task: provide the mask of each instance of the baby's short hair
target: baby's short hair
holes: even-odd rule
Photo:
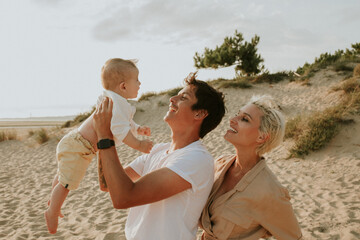
[[[259,127],[260,134],[265,134],[269,135],[269,139],[264,143],[258,146],[257,151],[257,155],[261,156],[265,153],[279,146],[283,139],[285,132],[285,118],[283,114],[280,110],[280,108],[275,102],[271,96],[267,95],[262,95],[258,96],[253,96],[247,104],[253,104],[264,114],[261,118],[260,129]]]
[[[131,69],[137,69],[136,64],[137,60],[127,60],[119,58],[114,58],[107,60],[101,70],[101,78],[102,84],[105,89],[110,90],[114,89],[117,85],[126,80],[126,76],[127,72]]]

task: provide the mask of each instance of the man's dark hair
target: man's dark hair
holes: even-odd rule
[[[203,109],[207,111],[208,115],[206,117],[203,121],[201,126],[199,135],[201,139],[208,133],[217,127],[221,121],[225,113],[224,94],[218,91],[212,87],[207,83],[203,81],[196,79],[196,72],[194,73],[190,73],[188,77],[185,79],[185,83],[196,87],[195,94],[197,101],[192,107],[192,110],[199,110]]]

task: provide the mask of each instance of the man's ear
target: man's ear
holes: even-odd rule
[[[208,115],[208,114],[207,110],[203,109],[199,109],[201,110],[196,110],[195,117],[195,119],[200,120],[205,119]]]
[[[257,143],[261,144],[266,142],[269,138],[269,134],[264,133],[260,133],[258,138],[257,139]]]

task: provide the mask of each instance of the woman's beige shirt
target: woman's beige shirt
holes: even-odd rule
[[[220,196],[216,196],[219,189],[224,179],[225,174],[237,156],[232,155],[219,158],[215,164],[216,169],[215,176],[215,181],[211,192],[200,219],[199,225],[204,231],[201,239],[213,240],[218,239],[240,239],[244,240],[257,239],[273,235],[278,240],[284,239],[289,240],[302,238],[301,231],[290,202],[290,197],[287,189],[282,186],[266,164],[265,160],[263,159],[241,179],[233,189],[226,193]]]

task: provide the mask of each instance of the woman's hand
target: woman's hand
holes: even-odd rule
[[[113,139],[113,136],[110,127],[110,125],[112,117],[112,112],[113,104],[112,100],[106,97],[102,100],[102,102],[97,107],[95,112],[93,116],[93,125],[99,140],[104,139]]]

